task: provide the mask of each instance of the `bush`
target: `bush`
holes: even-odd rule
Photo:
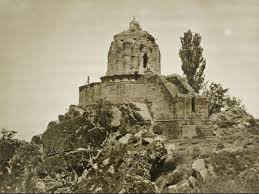
[[[206,61],[204,57],[202,56],[203,50],[201,46],[201,36],[200,34],[191,32],[191,30],[187,30],[189,31],[185,32],[183,37],[181,37],[181,48],[179,52],[179,55],[181,59],[182,63],[182,69],[187,79],[187,81],[190,85],[195,91],[195,92],[199,93],[200,90],[204,81],[204,72],[206,65]]]
[[[243,179],[238,176],[232,179],[228,177],[224,177],[210,178],[207,180],[205,184],[201,185],[201,187],[200,191],[206,193],[258,193],[259,189],[259,185],[258,176],[249,177],[245,179]]]
[[[228,90],[229,89],[224,89],[222,85],[218,83],[211,82],[211,83],[209,86],[209,88],[206,88],[208,86],[205,86],[205,88],[204,94],[206,95],[208,103],[209,115],[220,112],[223,107],[225,106],[226,94]]]
[[[110,103],[106,101],[102,100],[98,102],[95,108],[96,108],[96,113],[97,115],[94,120],[95,125],[98,126],[98,125],[107,129],[107,130],[111,130],[111,122],[112,118],[111,107],[111,103]]]
[[[201,149],[198,147],[194,147],[192,150],[191,157],[192,155],[192,159],[194,159],[198,158],[201,154]]]
[[[246,109],[244,105],[242,104],[242,100],[238,98],[229,96],[228,95],[225,99],[224,106],[227,108],[239,107],[240,109],[244,110]]]

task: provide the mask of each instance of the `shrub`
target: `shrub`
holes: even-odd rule
[[[228,90],[229,89],[224,89],[222,85],[218,83],[210,82],[212,83],[208,86],[210,87],[206,89],[206,85],[205,88],[204,94],[206,95],[208,103],[209,115],[220,112],[223,107],[225,106],[226,94]]]
[[[189,31],[185,32],[183,37],[181,37],[181,48],[179,52],[179,55],[181,59],[182,63],[182,69],[187,79],[187,81],[194,90],[198,93],[201,88],[204,81],[204,72],[206,65],[206,61],[202,55],[203,51],[203,49],[201,46],[201,36],[200,34],[191,32],[191,30],[187,30]]]
[[[192,155],[192,159],[195,159],[199,157],[201,153],[201,149],[198,147],[194,147],[192,150],[191,157]]]

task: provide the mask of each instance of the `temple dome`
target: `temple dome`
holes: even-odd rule
[[[134,16],[133,20],[129,23],[129,29],[130,31],[134,31],[141,30],[140,24],[139,23],[135,18]]]
[[[134,18],[129,24],[129,29],[115,35],[111,44],[108,55],[108,66],[106,75],[109,76],[113,75],[138,74],[143,74],[147,72],[151,72],[156,74],[160,74],[160,51],[158,46],[155,41],[155,39],[152,35],[147,32],[142,30],[140,25],[138,21]]]

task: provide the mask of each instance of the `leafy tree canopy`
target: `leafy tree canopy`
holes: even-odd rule
[[[187,79],[187,81],[198,94],[199,92],[205,79],[204,72],[206,65],[206,60],[202,57],[203,49],[200,44],[201,42],[201,36],[200,34],[191,32],[191,30],[187,30],[189,31],[185,32],[183,37],[181,37],[181,47],[179,53],[182,63],[182,69]]]

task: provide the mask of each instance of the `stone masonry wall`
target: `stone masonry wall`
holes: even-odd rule
[[[199,98],[195,98],[196,114],[199,118],[203,119],[207,119],[208,117],[208,106],[206,97],[197,97]]]
[[[191,104],[191,97],[187,95],[183,95],[179,97],[174,97],[177,91],[172,88],[168,88],[164,82],[160,78],[160,76],[153,76],[149,77],[145,77],[134,81],[125,80],[123,81],[119,80],[116,80],[112,82],[106,82],[94,83],[80,87],[79,104],[81,106],[85,106],[89,104],[95,103],[99,100],[105,100],[109,101],[113,103],[126,103],[130,101],[134,101],[144,103],[146,103],[150,109],[152,116],[157,120],[189,119],[192,115]],[[201,115],[205,115],[203,108],[203,101],[197,98],[198,105],[197,106],[197,112]]]
[[[114,36],[114,40],[111,44],[108,55],[108,60],[107,75],[112,75],[131,74],[138,73],[143,74],[148,68],[153,72],[160,74],[160,53],[158,45],[155,43],[155,39],[151,35],[144,31],[137,31],[133,32],[128,31],[121,33]]]
[[[126,103],[130,101],[134,101],[143,103],[147,103],[151,109],[151,113],[154,118],[161,119],[168,119],[169,117],[174,118],[174,114],[171,114],[173,106],[166,98],[164,95],[161,95],[161,88],[151,84],[145,85],[147,84],[132,82],[120,82],[116,83],[116,82],[111,83],[100,83],[89,85],[80,91],[80,96],[79,105],[84,106],[88,104],[94,103],[101,99],[109,101],[113,103]]]

